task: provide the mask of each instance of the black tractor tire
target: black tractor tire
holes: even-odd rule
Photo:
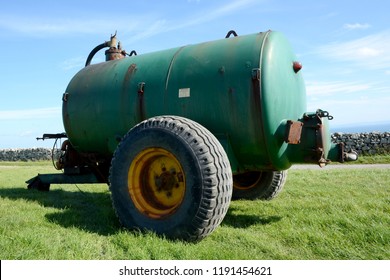
[[[270,200],[276,197],[282,190],[286,180],[287,175],[287,171],[253,171],[233,176],[233,192],[232,199],[235,200],[241,199],[254,200],[260,199],[261,200]]]
[[[122,225],[127,228],[151,231],[171,239],[179,239],[187,241],[198,241],[210,234],[221,222],[227,212],[231,200],[233,185],[231,168],[227,155],[219,142],[206,128],[191,120],[176,116],[161,116],[148,119],[135,126],[127,133],[118,146],[114,154],[110,170],[109,182],[114,209]]]

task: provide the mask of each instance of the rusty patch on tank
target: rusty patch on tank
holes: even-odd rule
[[[137,65],[133,63],[129,66],[124,78],[125,88],[127,87],[128,82],[129,82],[136,71],[137,69]]]

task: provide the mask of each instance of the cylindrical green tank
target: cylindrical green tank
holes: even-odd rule
[[[321,111],[306,115],[315,122],[306,126],[318,126],[312,132],[305,126],[306,98],[305,87],[299,65],[289,43],[281,33],[268,31],[251,35],[241,36],[177,48],[105,62],[85,67],[71,80],[64,95],[63,110],[63,121],[68,138],[76,150],[83,153],[95,153],[109,156],[113,154],[120,140],[133,126],[150,117],[162,115],[173,115],[182,116],[200,123],[213,133],[222,144],[227,153],[234,173],[238,173],[247,170],[286,170],[295,162],[316,161],[326,163],[331,148],[336,149],[331,144],[326,120],[329,116]],[[340,158],[340,151],[330,152],[331,160]],[[288,140],[289,136],[297,138],[295,144]]]

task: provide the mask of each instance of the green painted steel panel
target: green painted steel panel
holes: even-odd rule
[[[295,73],[293,70],[293,62],[297,60],[287,39],[280,33],[274,32],[270,32],[265,41],[262,54],[261,69],[261,85],[263,124],[266,146],[272,166],[278,169],[287,169],[292,165],[288,156],[287,149],[289,145],[283,141],[283,136],[284,130],[278,131],[279,127],[287,120],[298,120],[306,111],[306,94],[305,87],[301,72]]]

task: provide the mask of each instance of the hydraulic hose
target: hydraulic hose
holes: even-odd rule
[[[91,62],[95,54],[102,49],[110,46],[110,42],[107,42],[103,43],[95,47],[90,53],[87,58],[85,65],[85,67],[89,65],[90,65]]]

